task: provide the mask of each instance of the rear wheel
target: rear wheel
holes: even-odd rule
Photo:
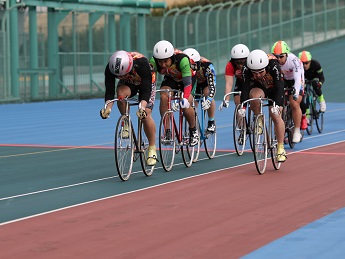
[[[267,138],[265,122],[263,113],[256,116],[254,123],[253,139],[254,155],[255,163],[257,170],[259,174],[264,174],[266,168],[267,162]]]
[[[246,122],[246,118],[243,118],[238,115],[238,109],[242,106],[238,105],[237,105],[234,111],[233,122],[233,139],[236,153],[240,156],[243,154],[245,148],[247,132]]]
[[[165,112],[161,119],[159,129],[159,148],[160,158],[163,168],[167,172],[171,170],[173,165],[176,151],[176,135],[174,125],[174,114],[172,111],[168,111],[166,112]]]
[[[115,132],[114,150],[115,152],[115,162],[118,173],[120,179],[124,181],[128,180],[131,174],[132,170],[134,154],[134,141],[132,133],[132,125],[130,121],[128,116],[122,115],[118,120]]]

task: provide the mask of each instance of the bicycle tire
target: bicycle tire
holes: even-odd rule
[[[273,166],[275,170],[279,170],[281,165],[281,162],[278,162],[277,159],[277,144],[278,146],[277,136],[276,138],[273,122],[271,118],[269,120],[269,132],[268,136],[270,136],[266,139],[268,139],[268,145],[270,148],[271,158]]]
[[[192,164],[194,159],[195,152],[195,148],[196,146],[191,147],[190,145],[189,147],[189,125],[186,119],[184,117],[183,120],[183,125],[182,130],[183,128],[182,137],[181,149],[182,153],[182,159],[186,167],[191,167]],[[199,138],[199,142],[200,144],[200,140]]]
[[[267,152],[268,154],[267,145],[267,135],[266,130],[265,119],[263,114],[260,114],[255,117],[254,124],[253,138],[254,154],[254,158],[256,167],[259,174],[264,174],[265,170],[266,170],[267,160]],[[262,120],[262,125],[259,124],[261,124],[258,120]]]
[[[138,147],[139,149],[141,166],[144,174],[147,176],[151,176],[153,173],[155,166],[154,164],[153,166],[147,165],[148,151],[149,143],[147,138],[144,132],[143,128],[143,124],[140,119],[139,121],[138,132]]]
[[[216,128],[214,132],[209,132],[207,131],[209,116],[208,118],[208,113],[205,109],[205,111],[203,111],[203,124],[204,122],[203,131],[201,134],[202,134],[204,139],[203,142],[204,142],[205,150],[207,157],[210,159],[214,158],[216,151],[216,147],[217,139]]]
[[[117,170],[119,176],[122,181],[127,181],[131,175],[134,159],[134,148],[135,150],[132,128],[132,124],[129,116],[123,115],[118,120],[115,132],[114,150],[115,156],[115,162]]]
[[[254,120],[255,117],[253,112],[251,111],[250,107],[247,106],[247,118],[246,122],[247,124],[246,126],[247,130],[246,134],[248,139],[249,139],[250,145],[252,152],[254,152],[253,138]]]
[[[306,117],[307,115],[308,122],[308,126],[306,130],[309,136],[310,134],[311,136],[313,129],[314,113],[313,100],[310,100],[313,99],[308,96],[307,98],[310,98],[309,101],[310,102],[309,105],[309,112],[307,112]]]
[[[166,111],[162,117],[160,122],[159,131],[159,145],[160,161],[164,170],[168,172],[172,169],[176,152],[176,134],[174,124],[175,126],[174,113],[171,111]],[[170,129],[170,139],[166,134],[166,129]]]
[[[196,128],[198,132],[199,140],[197,145],[195,150],[194,148],[194,151],[193,162],[197,162],[198,158],[199,158],[201,145],[202,141],[201,143],[201,138],[203,137],[201,132],[201,126],[199,122],[197,113],[195,113],[195,118]],[[189,158],[192,156],[190,155],[192,154],[188,153],[189,157]],[[187,149],[188,152],[190,151],[190,149]]]
[[[318,101],[316,99],[315,102],[314,118],[317,129],[319,133],[322,133],[323,129],[323,120],[324,112],[321,112],[320,109],[320,105]]]
[[[240,105],[237,105],[234,111],[233,120],[233,139],[236,153],[239,156],[243,155],[246,143],[247,131],[246,118],[239,117],[238,112],[239,107],[240,109]]]
[[[296,143],[293,142],[293,133],[294,125],[292,115],[292,111],[290,106],[288,106],[286,110],[286,121],[285,125],[288,139],[288,143],[290,147],[290,148],[294,148],[294,147]]]

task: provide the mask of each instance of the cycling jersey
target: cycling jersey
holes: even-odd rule
[[[303,66],[301,62],[298,57],[296,57],[293,53],[289,53],[288,52],[286,61],[284,65],[279,65],[281,66],[281,70],[284,76],[284,80],[292,82],[293,86],[295,89],[296,93],[301,93],[299,92],[303,90],[304,82],[304,71]],[[290,82],[289,85],[291,84]]]
[[[214,98],[216,89],[216,74],[215,69],[212,63],[207,59],[203,57],[202,56],[199,62],[200,62],[200,66],[196,72],[197,88],[197,92],[202,91],[202,89],[208,86],[209,88],[209,97]]]
[[[258,80],[254,79],[251,70],[244,66],[242,74],[243,78],[243,84],[241,96],[241,102],[245,101],[245,100],[249,99],[249,93],[252,88],[258,88],[262,89],[267,97],[275,101],[276,105],[282,106],[284,99],[284,82],[282,73],[278,61],[275,59],[270,59],[268,65],[265,69],[267,73],[263,77]]]
[[[322,67],[321,66],[319,62],[313,59],[312,59],[310,64],[310,68],[309,69],[304,71],[305,79],[310,80],[314,80],[312,79],[318,78],[322,85],[323,84],[325,80]]]
[[[177,82],[182,82],[184,87],[182,90],[184,91],[184,97],[188,99],[192,89],[192,80],[193,72],[190,66],[190,62],[189,57],[180,50],[176,49],[174,54],[171,58],[172,63],[170,67],[166,68],[162,68],[159,64],[156,58],[153,57],[149,60],[154,72],[157,72],[164,75],[163,83],[167,79],[171,79]]]
[[[109,68],[109,62],[105,69],[105,86],[106,90],[105,95],[105,101],[113,99],[115,95],[115,81],[117,77],[119,80],[118,85],[126,85],[135,90],[139,92],[139,101],[144,100],[149,103],[152,96],[155,88],[154,81],[154,74],[151,69],[148,59],[143,55],[137,52],[128,52],[133,58],[133,67],[131,71],[127,74],[119,77],[114,75]],[[132,92],[132,96],[137,94]]]

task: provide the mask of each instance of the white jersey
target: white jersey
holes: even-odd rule
[[[296,91],[296,93],[298,93],[303,89],[304,83],[304,69],[302,63],[299,58],[294,55],[293,53],[289,53],[288,55],[287,53],[287,59],[284,65],[281,65],[281,70],[284,76],[285,81],[286,80],[294,80],[294,87]]]

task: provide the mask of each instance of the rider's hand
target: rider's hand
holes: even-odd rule
[[[280,109],[281,108],[277,105],[273,106],[272,106],[271,110],[272,114],[279,115],[281,114]]]
[[[321,88],[322,83],[320,81],[316,80],[315,79],[312,83],[313,88],[316,89]]]
[[[100,111],[100,115],[102,119],[106,119],[109,118],[111,112],[111,108],[105,108],[107,109],[102,108]]]
[[[238,115],[243,118],[244,118],[246,113],[246,109],[245,108],[242,108],[238,109]]]
[[[180,105],[182,109],[187,108],[191,107],[190,106],[190,104],[188,100],[189,99],[183,98],[182,99],[180,102]]]
[[[293,100],[297,101],[299,97],[299,94],[294,93],[293,96]]]
[[[226,108],[230,107],[229,106],[229,100],[223,100],[223,101],[219,107],[219,111],[222,111],[223,107]]]
[[[146,113],[145,109],[141,108],[139,108],[137,112],[136,113],[136,114],[140,120],[145,119],[147,117],[147,113]]]
[[[171,104],[171,109],[175,112],[179,110],[179,101],[177,100],[173,100]]]
[[[201,106],[202,106],[202,110],[208,110],[210,108],[213,98],[209,97],[207,97],[207,99],[202,101]]]

